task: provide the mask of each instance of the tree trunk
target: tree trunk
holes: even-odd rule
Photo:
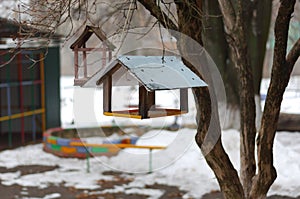
[[[254,87],[254,91],[256,95],[260,95],[260,87],[262,76],[262,72],[265,54],[266,52],[266,45],[269,33],[270,23],[271,19],[272,5],[272,0],[265,0],[263,1],[258,1],[254,4],[248,2],[245,18],[246,26],[247,27],[246,32],[249,56],[250,58],[250,64],[253,71]]]
[[[224,26],[219,7],[217,6],[218,2],[217,0],[203,0],[203,31],[202,35],[203,39],[204,47],[212,58],[217,66],[222,76],[226,92],[228,107],[229,111],[233,110],[238,111],[239,103],[238,86],[239,85],[235,83],[238,82],[237,76],[237,72],[233,62],[232,63],[230,54],[229,47],[226,41],[225,34]],[[231,127],[231,124],[226,125]]]
[[[225,123],[225,128],[240,128],[240,124],[236,125],[236,120],[239,120],[240,111],[239,110],[239,97],[238,84],[235,82],[239,82],[237,73],[234,62],[234,54],[226,41],[223,21],[222,21],[220,8],[216,5],[218,0],[203,0],[203,25],[204,23],[203,34],[204,47],[212,57],[218,67],[223,79],[226,91],[227,97],[229,115],[237,116],[235,118],[231,117],[227,120],[231,123]],[[247,0],[244,0],[245,12],[243,19],[246,28],[245,32],[247,40],[247,46],[250,58],[250,62],[253,72],[254,92],[257,98],[256,109],[259,116],[261,115],[260,97],[260,86],[262,75],[262,71],[266,48],[266,44],[269,32],[272,6],[272,0],[262,1],[258,1],[254,3]],[[237,0],[235,0],[232,5],[235,13],[238,9]],[[259,126],[260,118],[258,117],[256,121],[257,126]]]
[[[269,33],[270,23],[271,19],[272,5],[272,0],[266,0],[264,1],[258,1],[255,3],[245,1],[246,7],[244,20],[246,24],[247,29],[246,29],[248,49],[250,59],[250,63],[253,73],[254,91],[255,95],[256,111],[256,127],[259,128],[261,119],[262,111],[260,100],[260,88],[263,70],[264,60],[266,52],[266,45]]]
[[[294,10],[295,0],[281,0],[281,3],[275,25],[275,39],[274,58],[270,85],[268,91],[261,123],[261,126],[257,140],[258,170],[258,174],[254,177],[253,186],[251,190],[251,199],[264,199],[270,187],[276,178],[276,171],[273,165],[273,146],[276,130],[283,94],[288,83],[291,72],[300,52],[300,39],[296,44],[291,51],[286,60],[286,54],[287,42],[290,18]]]
[[[210,88],[194,88],[193,90],[197,111],[197,125],[198,127],[196,137],[196,141],[203,153],[208,164],[215,174],[225,198],[232,199],[243,199],[244,197],[243,189],[239,179],[238,175],[225,151],[221,142],[221,131],[218,114],[218,106],[215,95],[215,92],[212,79],[210,76],[208,71],[204,71],[203,78],[208,84]],[[189,36],[202,45],[201,29],[202,25],[201,15],[200,15],[202,7],[202,1],[194,1],[180,2],[175,1],[177,8],[179,21],[178,22],[179,31]],[[181,52],[188,51],[188,42],[178,40],[178,44]],[[193,71],[197,72],[190,64],[185,62]],[[216,134],[218,136],[216,144],[214,141]]]
[[[245,12],[245,3],[241,0],[237,1],[236,7],[233,7],[230,1],[223,0],[219,0],[220,7],[222,12],[226,32],[228,35],[227,40],[234,53],[234,58],[238,74],[239,84],[240,104],[241,116],[240,120],[241,126],[240,150],[241,164],[241,178],[246,198],[248,198],[252,184],[252,179],[255,174],[256,166],[254,151],[256,130],[255,125],[255,113],[254,88],[253,78],[248,52],[245,22],[243,21]]]

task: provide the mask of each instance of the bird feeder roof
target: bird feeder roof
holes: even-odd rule
[[[103,32],[100,27],[86,26],[85,30],[83,32],[79,37],[70,47],[72,49],[73,49],[77,46],[78,47],[82,47],[84,43],[86,43],[93,33],[94,34],[111,50],[114,50],[116,47],[110,42],[109,42],[107,38]]]
[[[89,87],[93,86],[100,85],[106,77],[115,73],[119,70],[125,68],[129,73],[149,90],[151,91],[158,90],[167,90],[185,88],[200,87],[204,87],[208,85],[202,80],[193,72],[182,62],[180,57],[172,56],[120,56],[119,58],[109,63],[105,70],[100,70],[91,77],[82,87]]]

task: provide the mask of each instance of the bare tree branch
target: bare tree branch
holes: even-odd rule
[[[178,27],[177,26],[168,16],[168,15],[163,12],[161,8],[157,5],[155,0],[138,0],[150,13],[153,16],[165,27],[169,29],[175,30],[178,31]]]
[[[224,21],[224,23],[228,31],[230,31],[234,30],[236,23],[236,14],[231,1],[229,0],[218,0],[221,11],[223,15]]]
[[[295,44],[294,44],[287,57],[287,63],[289,67],[293,67],[300,55],[300,37]]]
[[[258,173],[253,180],[253,184],[250,195],[250,199],[265,198],[270,187],[276,178],[276,170],[273,165],[273,146],[276,130],[283,94],[289,81],[291,72],[295,62],[299,55],[299,39],[291,52],[288,56],[288,60],[286,60],[286,54],[289,26],[291,16],[294,11],[294,7],[296,0],[281,0],[281,2],[275,24],[275,39],[274,58],[270,85],[268,91],[261,123],[261,127],[258,134],[257,143],[258,169]]]

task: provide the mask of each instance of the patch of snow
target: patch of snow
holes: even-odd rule
[[[22,197],[22,199],[57,199],[61,198],[61,194],[59,193],[51,193],[53,194],[49,194],[41,198],[39,197],[40,198],[34,197]]]
[[[61,197],[61,194],[59,193],[54,193],[52,194],[47,195],[42,199],[56,199]]]
[[[287,87],[283,96],[283,100],[281,106],[281,112],[297,114],[300,114],[300,102],[299,104],[300,98],[300,76],[291,76],[289,83]],[[267,94],[267,90],[271,79],[267,78],[266,79],[262,79],[261,87],[262,101],[262,107],[264,106],[266,94]]]
[[[11,180],[15,180],[19,178],[21,173],[20,171],[16,171],[18,172],[8,173],[0,173],[0,178],[3,182],[1,183],[8,186],[13,184],[15,183]]]
[[[148,199],[155,199],[160,198],[163,194],[164,192],[160,190],[156,189],[144,189],[136,188],[132,188],[130,189],[126,189],[125,192],[127,194],[134,194],[145,195],[149,196]]]

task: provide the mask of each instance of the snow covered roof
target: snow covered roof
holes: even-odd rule
[[[105,70],[100,70],[86,82],[83,86],[84,87],[100,85],[107,76],[116,73],[124,68],[135,78],[149,90],[166,90],[183,88],[200,87],[204,87],[208,85],[202,80],[193,72],[182,62],[180,57],[172,56],[120,56],[119,58],[109,63]],[[124,74],[124,69],[122,73]]]

